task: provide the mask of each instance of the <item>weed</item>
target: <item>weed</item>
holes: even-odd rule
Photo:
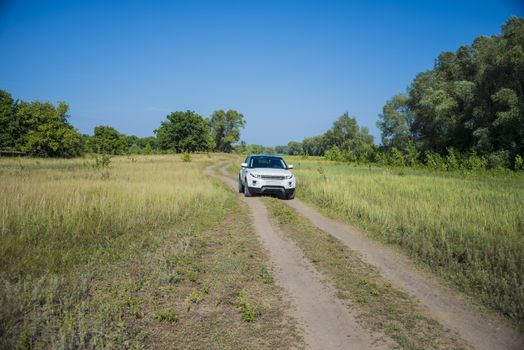
[[[271,274],[268,270],[266,266],[261,266],[260,269],[259,275],[262,279],[265,284],[271,284],[274,282],[273,278]]]
[[[112,156],[108,154],[95,154],[93,155],[94,161],[91,166],[95,169],[98,170],[102,170],[107,169],[111,167],[111,162]]]
[[[201,303],[204,299],[204,294],[202,291],[192,290],[188,296],[187,299],[191,302],[195,304],[197,304]]]
[[[187,152],[183,154],[182,159],[185,162],[191,162],[192,158],[191,159],[191,154]]]
[[[155,312],[154,317],[157,320],[161,322],[165,321],[170,323],[173,324],[177,322],[178,321],[178,317],[176,311],[174,310],[168,309],[170,310],[162,310]]]
[[[255,310],[254,308],[249,301],[248,298],[247,292],[245,290],[241,290],[238,296],[239,308],[240,313],[241,311],[241,316],[244,321],[249,322],[253,322],[255,319]]]

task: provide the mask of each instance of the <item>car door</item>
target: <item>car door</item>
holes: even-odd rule
[[[247,185],[246,174],[247,176],[247,167],[243,167],[241,170],[241,181],[244,182],[244,185]],[[249,162],[251,161],[251,157],[248,156],[244,162],[248,164],[249,167]]]

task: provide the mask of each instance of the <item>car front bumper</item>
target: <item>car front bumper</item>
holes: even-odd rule
[[[263,186],[259,188],[257,187],[251,187],[247,186],[249,187],[249,191],[253,194],[258,194],[279,195],[289,195],[294,193],[295,192],[295,188],[286,188],[278,186]]]
[[[248,187],[250,192],[254,194],[284,194],[288,195],[294,193],[296,184],[295,179],[294,177],[290,179],[278,180],[268,180],[257,178],[249,178],[247,182]]]

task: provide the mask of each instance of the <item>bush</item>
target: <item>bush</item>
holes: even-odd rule
[[[487,168],[492,169],[498,169],[507,168],[509,165],[509,153],[506,151],[499,151],[487,155]]]
[[[461,159],[461,155],[457,150],[452,147],[447,148],[446,165],[446,169],[449,171],[459,170],[462,168]]]
[[[485,157],[480,156],[475,153],[473,153],[469,155],[469,157],[464,161],[464,165],[466,169],[474,171],[485,169],[486,169],[487,162]]]
[[[406,156],[405,154],[406,165],[411,166],[415,166],[419,164],[420,152],[417,148],[415,144],[412,140],[409,140],[408,144],[407,145]]]
[[[392,147],[389,152],[388,157],[388,164],[392,166],[403,166],[405,165],[405,161],[404,157],[400,151],[395,147]]]
[[[426,151],[424,155],[425,159],[425,164],[429,169],[436,170],[447,170],[445,162],[441,156],[437,153],[430,151]]]
[[[191,162],[192,158],[191,160],[191,156],[189,152],[187,152],[183,154],[182,160],[185,162]]]
[[[523,171],[524,169],[524,162],[521,156],[517,154],[515,157],[514,164],[514,170],[517,171]]]
[[[345,159],[344,158],[341,151],[340,150],[337,146],[333,146],[333,147],[326,151],[324,156],[326,160],[337,161],[342,161]]]

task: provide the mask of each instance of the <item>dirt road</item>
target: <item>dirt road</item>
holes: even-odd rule
[[[250,209],[254,226],[271,260],[276,281],[283,289],[289,299],[291,315],[296,319],[303,329],[304,340],[310,349],[358,349],[385,348],[384,344],[378,345],[373,343],[374,337],[357,323],[354,316],[336,296],[333,288],[325,282],[311,264],[306,260],[298,247],[292,242],[284,238],[278,227],[271,219],[264,204],[257,198],[242,198]],[[210,174],[219,178],[230,187],[236,190],[237,186],[236,181],[225,175],[214,174],[208,169]]]
[[[412,295],[428,308],[431,315],[445,326],[457,332],[468,344],[477,349],[524,349],[524,337],[515,330],[501,318],[488,311],[472,305],[457,293],[439,284],[429,275],[414,268],[407,258],[386,247],[372,241],[353,227],[327,218],[298,199],[286,203],[317,227],[337,238],[353,250],[361,253],[365,262],[376,267],[382,276],[390,281],[397,287]],[[295,315],[307,327],[306,342],[313,348],[352,348],[370,348],[372,344],[370,336],[355,323],[354,317],[346,311],[329,286],[324,287],[325,283],[304,258],[298,248],[291,242],[285,240],[276,225],[272,224],[265,207],[257,198],[250,198],[244,202],[251,208],[257,230],[276,267],[279,282],[290,293],[296,307]],[[220,179],[236,190],[237,182],[226,172],[226,167],[221,167]],[[317,308],[312,304],[314,300],[317,304]]]

